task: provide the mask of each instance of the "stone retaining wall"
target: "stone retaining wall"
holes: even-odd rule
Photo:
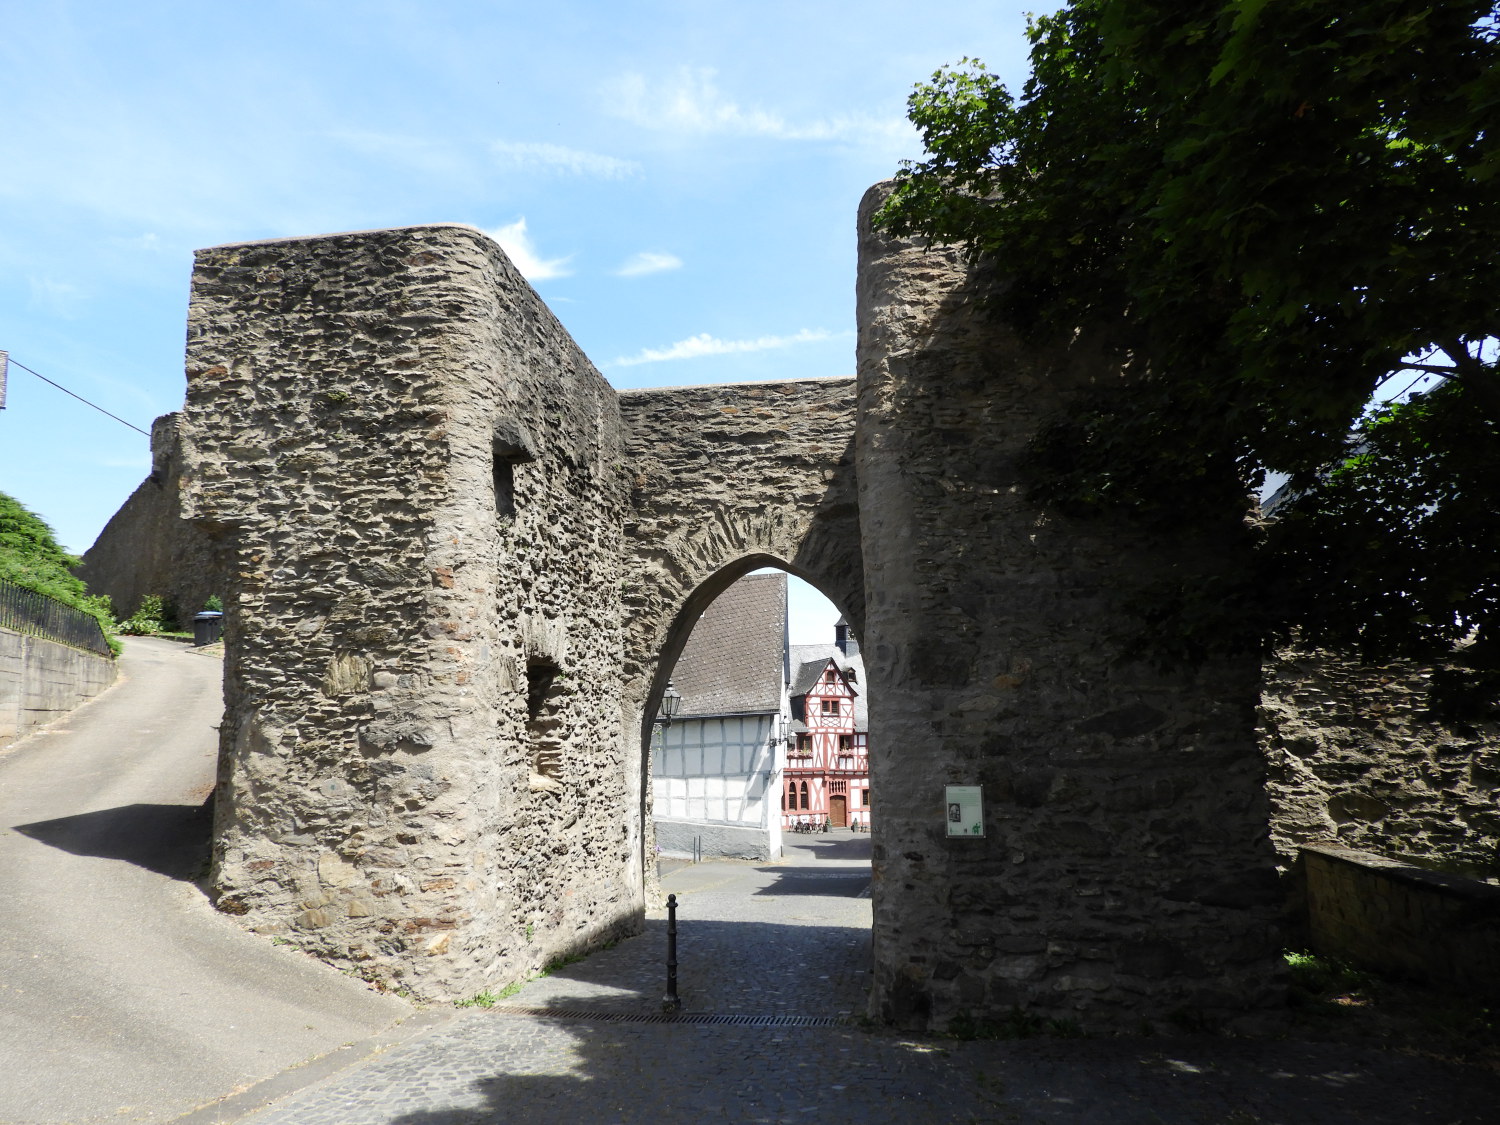
[[[1306,889],[1309,935],[1312,947],[1319,954],[1342,958],[1363,966],[1500,1000],[1500,886],[1454,875],[1433,872],[1357,850],[1328,846],[1309,846],[1300,850]]]
[[[67,714],[108,687],[116,680],[117,668],[114,660],[48,640],[0,628],[0,748]]]

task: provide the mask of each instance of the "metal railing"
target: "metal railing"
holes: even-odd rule
[[[0,579],[0,627],[40,637],[104,656],[113,655],[98,618],[48,596]]]

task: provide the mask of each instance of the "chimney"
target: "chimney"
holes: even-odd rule
[[[847,658],[858,654],[859,648],[857,640],[852,636],[846,619],[841,616],[835,626],[835,645]]]

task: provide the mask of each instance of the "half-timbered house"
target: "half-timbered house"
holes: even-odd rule
[[[854,827],[868,829],[872,812],[872,797],[869,777],[867,709],[863,695],[863,660],[844,620],[836,625],[835,644],[790,647],[792,671],[788,702],[792,721],[782,788],[782,827]]]

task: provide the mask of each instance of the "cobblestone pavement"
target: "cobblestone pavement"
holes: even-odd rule
[[[245,1125],[486,1125],[503,1122],[858,1122],[1122,1123],[1126,1125],[1353,1125],[1500,1121],[1500,1083],[1474,1072],[1380,1050],[1288,1042],[1194,1039],[966,1042],[861,1030],[854,1026],[797,1026],[798,1018],[861,1011],[869,961],[868,839],[836,834],[793,842],[782,864],[707,863],[670,872],[663,887],[679,896],[680,989],[686,1018],[659,1023],[665,921],[652,918],[648,932],[530,984],[494,1010],[467,1009],[361,1064],[341,1071],[241,1120]],[[706,1014],[775,1018],[758,1024],[705,1022]],[[570,1015],[515,1014],[544,1008]],[[193,1121],[237,1120],[196,1115]]]

